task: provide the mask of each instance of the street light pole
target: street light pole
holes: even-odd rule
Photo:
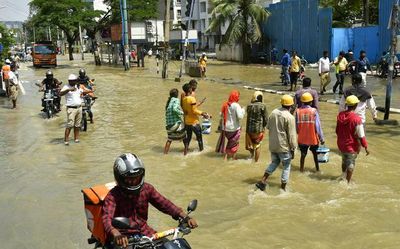
[[[391,21],[390,25],[392,33],[391,36],[390,58],[389,67],[388,78],[386,90],[385,111],[384,120],[388,120],[389,119],[390,107],[391,103],[392,85],[394,69],[394,59],[396,55],[395,55],[397,48],[397,33],[398,27],[399,5],[397,0],[397,3],[393,5],[392,14],[390,21]]]
[[[195,0],[192,0],[191,3],[189,15],[188,20],[187,18],[186,32],[183,49],[182,61],[179,74],[179,80],[182,76],[183,70],[184,69],[184,65],[186,58],[186,52],[188,44],[189,33],[190,27],[191,18],[193,14],[193,12]]]
[[[128,28],[127,13],[127,9],[126,0],[119,0],[122,2],[120,2],[122,9],[121,13],[122,23],[122,43],[124,47],[124,68],[126,71],[130,69],[129,60],[129,47]]]

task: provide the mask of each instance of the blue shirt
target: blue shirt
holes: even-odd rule
[[[365,73],[368,71],[366,70],[371,70],[369,61],[367,57],[362,58],[364,59],[358,59],[357,61],[356,72],[359,73]]]
[[[281,61],[281,65],[286,67],[290,66],[291,62],[290,55],[288,53],[284,53],[286,54],[282,57]]]

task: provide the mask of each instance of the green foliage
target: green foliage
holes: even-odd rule
[[[75,40],[78,36],[78,27],[80,23],[82,28],[91,27],[96,24],[95,18],[100,17],[103,12],[92,10],[89,3],[78,0],[65,0],[61,1],[55,0],[34,0],[29,3],[34,14],[30,20],[34,25],[43,26],[55,25],[65,32],[68,40]]]
[[[270,14],[267,10],[253,0],[212,0],[212,3],[215,7],[212,12],[212,17],[211,22],[206,32],[219,32],[221,28],[225,23],[230,23],[224,37],[222,43],[227,44],[239,43],[242,44],[243,50],[243,62],[247,64],[249,50],[252,44],[258,43],[262,37],[262,34],[260,24],[267,19]]]
[[[10,34],[10,30],[8,30],[1,22],[0,25],[0,31],[1,35],[0,42],[3,46],[3,50],[0,56],[1,59],[6,58],[10,49],[10,48],[14,43],[15,45],[15,41],[12,35]]]
[[[158,0],[127,0],[127,6],[129,21],[142,21],[155,18],[158,16]],[[104,0],[104,3],[110,6],[112,11],[111,18],[111,23],[121,23],[121,15],[120,0]]]
[[[369,5],[369,24],[378,24],[378,15],[379,11],[378,8],[379,4],[379,0],[334,0],[320,0],[320,7],[333,7],[333,27],[350,27],[355,24],[363,21],[363,8],[367,1],[369,2],[368,7]]]

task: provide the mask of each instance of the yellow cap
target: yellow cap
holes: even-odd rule
[[[346,105],[348,106],[352,106],[356,105],[360,102],[358,98],[354,95],[351,95],[347,97],[346,100]]]
[[[289,95],[283,95],[280,102],[281,102],[281,105],[286,106],[292,106],[294,103],[293,97]]]
[[[313,96],[310,94],[312,93],[306,92],[302,94],[300,100],[302,101],[300,102],[307,103],[313,101]]]
[[[260,91],[255,91],[252,98],[252,102],[254,102],[258,99],[256,98],[261,95],[262,97],[263,95],[264,94]]]

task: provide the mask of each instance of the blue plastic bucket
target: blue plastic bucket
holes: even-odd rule
[[[211,132],[211,124],[212,124],[210,120],[206,119],[205,118],[202,122],[201,126],[202,128],[202,133],[205,134],[210,134]]]
[[[317,150],[318,162],[325,163],[329,161],[329,153],[330,149],[325,147],[319,147]]]

